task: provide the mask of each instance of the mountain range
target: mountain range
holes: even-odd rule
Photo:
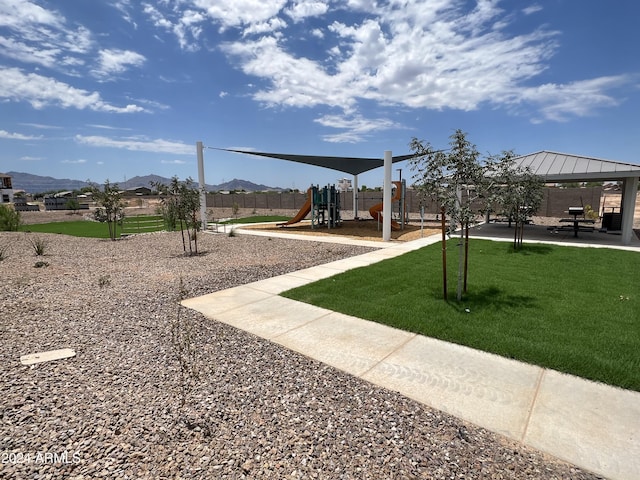
[[[46,192],[69,190],[77,190],[89,186],[89,182],[70,179],[57,179],[52,177],[35,175],[21,172],[6,172],[6,175],[12,176],[12,185],[14,190],[23,190],[28,193],[35,194]],[[205,184],[206,191],[222,191],[243,190],[249,192],[272,191],[282,191],[286,189],[258,184],[249,181],[238,179],[233,180],[216,185]],[[170,184],[172,179],[156,175],[151,174],[144,176],[136,176],[121,182],[117,182],[120,188],[125,189],[130,189],[140,187],[147,187],[151,188],[152,183]]]

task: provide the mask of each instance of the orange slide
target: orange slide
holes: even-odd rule
[[[304,219],[309,213],[311,209],[312,189],[313,188],[309,188],[307,192],[307,199],[297,214],[291,219],[286,222],[280,223],[279,222],[278,226],[284,226],[293,224],[298,223]]]
[[[382,222],[382,218],[383,202],[372,206],[369,210],[370,215],[377,221]],[[402,192],[402,183],[398,181],[394,181],[393,183],[396,187],[396,191],[394,195],[391,200],[392,202],[401,200]],[[394,230],[400,230],[402,226],[392,219],[391,222],[391,228]]]

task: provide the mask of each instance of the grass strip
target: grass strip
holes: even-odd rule
[[[106,223],[95,222],[84,220],[79,221],[55,222],[48,223],[24,225],[20,227],[21,231],[29,232],[62,234],[79,237],[98,238],[109,238],[109,231]],[[118,235],[121,230],[118,225]]]
[[[449,302],[442,300],[441,243],[366,267],[356,269],[282,293],[286,297],[405,330],[463,345],[627,389],[640,390],[640,253],[602,248],[585,248],[535,244],[527,244],[515,253],[509,243],[472,239],[470,243],[468,289],[461,303],[455,300],[457,269],[457,240],[451,239],[447,250]]]

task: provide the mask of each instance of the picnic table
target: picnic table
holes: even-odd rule
[[[581,229],[581,224],[589,224],[593,225],[596,221],[592,219],[588,219],[584,217],[584,207],[580,206],[581,207],[569,207],[567,213],[573,216],[573,218],[566,218],[560,219],[560,223],[573,223],[574,238],[578,238],[578,233]],[[593,231],[594,227],[583,227],[581,231]],[[581,219],[577,217],[582,216]]]
[[[566,218],[560,219],[560,223],[573,223],[574,237],[578,238],[578,231],[593,231],[595,227],[582,227],[581,229],[581,224],[589,224],[593,225],[596,221],[592,219],[580,218],[575,217],[573,218]]]

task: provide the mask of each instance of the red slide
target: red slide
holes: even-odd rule
[[[279,222],[278,226],[284,226],[293,224],[298,223],[304,219],[309,213],[311,209],[312,188],[309,188],[307,192],[307,199],[297,214],[291,219],[286,222],[280,223]]]
[[[375,205],[369,209],[370,215],[377,221],[382,222],[382,218],[383,202]],[[392,202],[401,200],[402,193],[401,189],[402,187],[402,183],[398,181],[394,181],[393,184],[396,185],[396,191],[394,195],[391,200]],[[400,230],[402,226],[392,219],[391,222],[391,228],[394,230]]]

